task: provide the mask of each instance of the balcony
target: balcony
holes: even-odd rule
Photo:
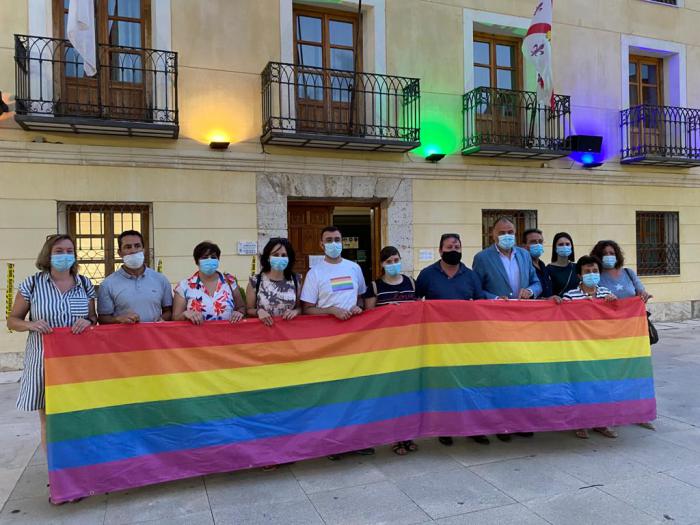
[[[261,142],[266,145],[295,146],[345,150],[406,152],[420,145],[420,88],[418,79],[343,70],[326,69],[282,63],[270,62],[261,74],[262,86],[262,108],[263,126]]]
[[[672,167],[688,167],[700,166],[700,110],[696,109],[666,106],[640,105],[621,111],[621,164],[639,164]]]
[[[512,159],[532,159],[549,160],[569,155],[571,151],[565,143],[565,139],[569,134],[571,123],[569,96],[554,95],[554,108],[537,104],[536,92],[509,90],[485,87],[479,87],[463,95],[464,128],[463,155],[486,157],[502,157]]]
[[[178,137],[177,52],[99,44],[97,54],[97,74],[92,77],[85,76],[82,59],[68,40],[15,34],[16,106],[16,120],[23,129],[31,131],[174,138]]]

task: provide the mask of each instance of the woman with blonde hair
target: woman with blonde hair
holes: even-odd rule
[[[37,258],[36,265],[39,271],[21,282],[12,310],[7,319],[7,327],[11,330],[19,332],[28,331],[24,362],[24,368],[21,379],[17,409],[29,411],[39,410],[41,426],[41,440],[43,448],[46,449],[45,432],[45,409],[43,347],[43,335],[51,333],[53,328],[70,327],[73,334],[78,335],[97,322],[95,307],[95,290],[89,278],[79,275],[75,252],[75,243],[69,235],[60,234],[48,236]],[[25,319],[29,313],[29,320]]]

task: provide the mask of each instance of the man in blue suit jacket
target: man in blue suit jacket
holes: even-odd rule
[[[483,290],[487,298],[492,299],[500,298],[505,299],[533,299],[541,294],[542,288],[534,267],[529,253],[515,245],[515,227],[512,221],[504,216],[496,221],[492,230],[492,237],[495,243],[475,255],[472,268],[480,278]]]

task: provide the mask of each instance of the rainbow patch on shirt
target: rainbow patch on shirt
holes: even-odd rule
[[[332,292],[337,292],[351,290],[354,288],[352,278],[348,276],[333,278],[330,280],[331,288]]]

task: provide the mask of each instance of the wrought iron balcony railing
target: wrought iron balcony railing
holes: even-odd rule
[[[628,164],[635,163],[653,165],[685,167],[700,166],[700,109],[666,106],[638,105],[621,111],[621,162]]]
[[[554,95],[554,107],[538,105],[536,92],[510,90],[484,87],[479,87],[463,95],[464,131],[463,154],[490,157],[503,157],[521,159],[552,159],[569,155],[571,150],[565,143],[565,138],[569,135],[571,123],[570,106],[570,96]]]
[[[178,133],[177,52],[102,44],[97,45],[97,73],[91,77],[85,75],[83,60],[68,40],[15,34],[16,108],[16,119],[23,128],[38,131],[66,131],[80,133],[175,137]]]
[[[410,150],[420,145],[420,88],[418,79],[343,70],[329,69],[274,62],[270,62],[261,74],[262,88],[262,144],[316,147],[333,149],[376,150],[402,152]]]

